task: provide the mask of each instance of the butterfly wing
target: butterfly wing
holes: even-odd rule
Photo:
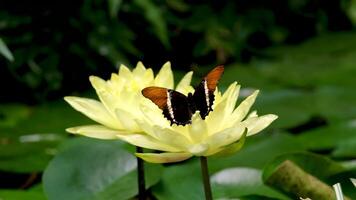
[[[195,87],[195,91],[194,94],[189,97],[194,103],[195,109],[200,111],[200,114],[203,120],[207,116],[210,111],[212,111],[212,106],[215,98],[214,93],[214,92],[219,81],[224,71],[224,67],[222,66],[217,66],[206,75],[197,87]]]
[[[147,87],[142,90],[142,95],[149,99],[159,107],[163,111],[163,115],[173,124],[174,123],[178,125],[183,125],[191,123],[191,119],[192,113],[189,107],[188,102],[188,98],[184,95],[176,91],[165,88],[157,87]]]

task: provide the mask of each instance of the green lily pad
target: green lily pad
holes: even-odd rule
[[[275,90],[277,91],[264,92],[263,90],[256,100],[256,105],[252,108],[257,110],[261,116],[263,114],[272,113],[278,115],[279,117],[276,121],[272,123],[271,127],[285,128],[294,127],[309,120],[311,116],[313,116],[315,112],[314,109],[313,98],[309,93],[300,91],[290,90]]]
[[[28,118],[29,114],[30,116],[31,108],[28,106],[27,106],[19,104],[4,104],[0,105],[0,127],[13,127],[18,124],[18,122],[24,119]]]
[[[131,198],[137,194],[136,158],[130,153],[123,149],[123,143],[119,141],[105,141],[86,138],[78,138],[70,141],[61,148],[62,150],[50,163],[45,171],[43,179],[44,189],[48,198],[55,200],[70,199],[74,200],[78,199],[127,199]],[[159,165],[150,165],[146,164],[146,185],[149,187],[157,183],[160,179],[160,175],[163,167]]]
[[[356,107],[352,106],[356,101],[356,95],[354,91],[354,87],[334,87],[329,86],[327,87],[321,87],[316,90],[314,94],[315,102],[315,107],[320,115],[326,117],[329,121],[334,123],[337,122],[342,122],[346,120],[350,120],[355,119],[356,113]]]
[[[356,139],[350,139],[349,141],[345,141],[339,144],[336,148],[332,153],[333,158],[334,157],[343,158],[355,158],[356,156]]]
[[[45,200],[47,199],[43,193],[43,192],[38,191],[14,190],[6,190],[2,189],[1,191],[0,189],[0,199],[3,200]]]
[[[75,111],[63,101],[58,101],[35,107],[31,107],[23,105],[5,104],[0,106],[0,130],[0,170],[6,171],[26,173],[43,171],[54,154],[58,152],[57,145],[66,139],[69,134],[65,134],[65,127],[86,124],[90,121]]]
[[[173,200],[199,199],[204,199],[204,195],[203,186],[201,181],[201,177],[200,166],[196,159],[194,159],[184,163],[179,163],[173,166],[167,167],[164,171],[162,178],[159,184],[155,185],[152,189],[154,196],[159,200],[164,200],[168,199]]]
[[[288,152],[292,152],[301,151],[305,149],[302,143],[300,143],[296,140],[294,136],[284,133],[272,134],[264,133],[260,133],[260,135],[246,138],[246,143],[242,149],[237,153],[231,156],[226,157],[222,158],[211,158],[209,164],[210,162],[210,167],[213,171],[217,171],[226,168],[237,166],[250,167],[254,168],[261,169],[271,160],[280,155],[284,154]]]
[[[302,143],[309,149],[318,150],[334,148],[337,146],[344,144],[342,143],[347,143],[352,140],[356,140],[356,136],[355,134],[356,128],[354,120],[345,122],[333,124],[325,127],[322,127],[305,132],[297,136],[298,140]]]
[[[259,170],[251,168],[229,168],[218,172],[212,175],[211,180],[212,187],[214,188],[214,196],[218,198],[235,198],[243,196],[247,196],[252,194],[262,196],[279,199],[290,199],[290,198],[275,190],[265,185],[262,180],[262,172]]]

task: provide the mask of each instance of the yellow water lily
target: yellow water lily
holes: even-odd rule
[[[138,125],[147,134],[116,135],[120,138],[134,145],[156,150],[163,151],[163,153],[136,153],[137,156],[149,162],[158,163],[165,163],[182,161],[194,156],[209,156],[229,152],[235,148],[230,148],[245,135],[250,136],[259,132],[265,128],[277,118],[277,115],[270,114],[258,116],[256,111],[252,112],[248,115],[249,111],[255,100],[259,91],[255,91],[236,107],[236,103],[239,94],[240,86],[233,82],[223,95],[217,89],[215,92],[215,101],[213,105],[213,109],[203,121],[198,111],[192,117],[192,123],[184,126],[172,124],[162,115],[162,110],[148,99],[141,99],[140,108],[143,114],[143,120],[136,121]],[[188,91],[182,91],[186,95]]]
[[[121,65],[118,73],[112,73],[110,80],[106,81],[96,76],[90,76],[90,81],[96,92],[100,100],[98,101],[93,99],[69,96],[64,99],[75,109],[99,124],[85,125],[66,129],[69,133],[79,134],[90,137],[102,139],[118,139],[118,135],[123,135],[127,136],[131,134],[138,139],[143,135],[143,130],[138,124],[144,117],[139,106],[144,98],[141,93],[142,89],[149,86],[156,86],[174,89],[174,80],[170,62],[165,63],[155,78],[151,68],[146,69],[142,63],[138,62],[137,66],[131,71],[126,66]],[[176,87],[177,90],[183,93],[192,89],[190,83],[192,76],[192,72],[188,72],[183,78]],[[152,143],[156,142],[152,138]],[[142,140],[151,140],[145,138]]]

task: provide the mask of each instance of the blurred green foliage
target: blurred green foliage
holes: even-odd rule
[[[283,44],[294,44],[327,31],[351,30],[352,26],[354,1],[348,0],[334,1],[297,1],[293,0],[283,1],[211,1],[165,0],[136,0],[132,1],[114,0],[105,1],[91,0],[73,3],[69,6],[59,1],[49,2],[23,2],[15,6],[14,2],[5,0],[1,2],[0,17],[0,53],[8,60],[0,59],[2,78],[1,83],[12,82],[14,89],[23,91],[19,93],[5,87],[1,89],[10,94],[0,99],[2,101],[20,101],[33,103],[60,97],[71,91],[82,91],[89,87],[85,78],[92,74],[106,76],[120,64],[133,64],[142,59],[146,65],[156,68],[168,59],[181,69],[186,70],[197,65],[212,65],[218,63],[246,62],[257,57],[268,57],[263,48]]]

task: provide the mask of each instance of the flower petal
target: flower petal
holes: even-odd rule
[[[119,120],[123,127],[123,128],[132,132],[140,132],[141,130],[137,123],[136,124],[135,118],[132,114],[122,109],[116,109],[115,111],[117,119]]]
[[[221,98],[217,99],[214,107],[214,111],[210,113],[207,119],[208,120],[209,132],[211,134],[215,132],[217,132],[221,130],[221,128],[226,127],[226,125],[231,126],[231,120],[228,120],[228,117],[230,117],[233,110],[235,106],[237,99],[240,87],[236,82],[232,84],[231,84]]]
[[[159,141],[150,136],[142,134],[136,133],[138,134],[119,135],[117,135],[117,138],[121,139],[133,145],[143,147],[149,149],[165,151],[174,152],[178,152],[182,150],[175,148],[171,146],[166,145],[166,144]]]
[[[144,66],[142,62],[138,62],[135,69],[134,68],[133,72],[132,72],[137,81],[139,81],[141,84],[141,86],[145,87],[153,84],[154,76],[153,72],[151,68],[147,69]]]
[[[65,130],[70,133],[77,134],[93,138],[102,139],[117,139],[117,135],[120,134],[127,134],[127,132],[124,132],[126,133],[116,130],[110,129],[104,126],[100,125],[83,125],[85,126],[80,126],[68,128]]]
[[[75,97],[68,96],[64,98],[73,108],[82,113],[91,119],[97,122],[110,128],[117,129],[121,129],[120,123],[111,115],[110,114],[103,105],[103,104],[98,101],[92,99],[77,97]]]
[[[193,73],[192,71],[190,72],[188,72],[181,80],[178,84],[176,88],[176,91],[180,92],[187,95],[187,94],[193,90],[194,90],[194,88],[190,86],[191,81]]]
[[[155,79],[155,86],[169,88],[169,89],[173,89],[174,85],[173,73],[171,69],[171,64],[170,62],[166,62],[161,69],[157,75]]]
[[[125,78],[129,80],[133,78],[133,75],[129,68],[122,64],[121,63],[119,70],[119,76]]]
[[[191,125],[188,126],[189,131],[189,135],[193,142],[197,143],[200,141],[204,140],[208,135],[208,128],[206,123],[205,120],[202,119],[198,111],[192,117],[192,121]]]
[[[248,112],[254,103],[257,96],[259,92],[259,90],[256,90],[254,93],[249,96],[243,101],[240,104],[233,112],[231,117],[235,120],[234,121],[233,123],[240,121],[244,119],[248,113]]]
[[[216,133],[209,137],[206,141],[208,143],[210,151],[212,149],[217,149],[223,146],[229,145],[230,144],[238,140],[242,136],[245,129],[246,128],[244,124],[240,123],[238,123],[233,126],[233,127],[225,129],[222,131]]]
[[[140,98],[141,101],[139,106],[144,118],[146,119],[147,123],[148,123],[153,126],[154,125],[156,125],[164,127],[170,127],[170,123],[163,115],[163,111],[155,104],[150,100],[146,98]]]
[[[100,100],[109,112],[114,116],[115,116],[114,109],[115,108],[118,106],[118,98],[115,98],[114,93],[109,87],[108,83],[102,79],[98,77],[94,76],[90,76],[89,79],[98,96]]]
[[[215,154],[215,156],[225,156],[230,155],[235,153],[241,149],[245,143],[246,138],[247,134],[247,129],[246,127],[240,139],[236,142],[221,148],[222,150]]]
[[[248,136],[253,135],[259,132],[268,126],[275,120],[279,117],[277,115],[269,114],[267,115],[265,115],[257,117],[252,117],[247,119],[242,122],[248,129]]]
[[[167,163],[178,162],[183,161],[188,159],[193,156],[189,153],[136,153],[135,155],[140,158],[148,162],[155,163]]]
[[[138,62],[135,68],[133,69],[132,74],[135,76],[141,76],[145,73],[146,69],[143,64],[142,62]]]
[[[215,106],[213,111],[209,113],[205,120],[207,120],[209,135],[211,135],[221,130],[222,126],[223,128],[226,123],[225,118],[226,117],[225,108],[227,106],[227,102],[228,103],[226,98],[224,98]]]
[[[187,146],[192,144],[191,143],[189,139],[184,136],[184,135],[169,128],[164,128],[157,126],[153,126],[152,131],[153,129],[153,137],[154,137],[161,142],[173,147],[178,148],[182,150],[186,150]]]

